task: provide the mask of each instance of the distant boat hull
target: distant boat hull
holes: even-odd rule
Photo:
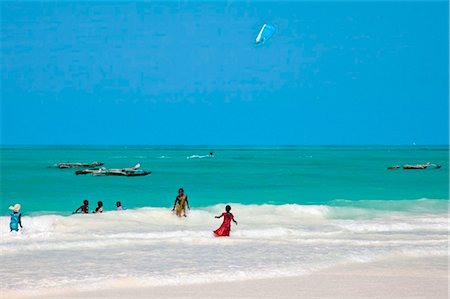
[[[149,172],[143,171],[141,172],[137,172],[125,174],[124,176],[144,176],[148,175],[152,173],[151,171]]]
[[[75,174],[78,175],[92,174],[94,176],[144,176],[148,175],[152,173],[151,171],[146,171],[138,169],[142,166],[138,163],[133,167],[129,168],[113,169],[108,169],[104,167],[92,167],[87,169],[79,170],[75,171]],[[96,164],[100,164],[103,165],[102,163],[95,162]]]
[[[80,175],[91,174],[97,171],[99,171],[102,169],[98,168],[90,168],[88,169],[78,170],[74,173],[77,175]]]
[[[438,165],[428,162],[424,164],[416,164],[412,165],[406,164],[402,166],[403,169],[408,170],[414,170],[431,168],[438,169],[442,167],[441,165]],[[390,170],[395,170],[400,168],[399,164],[394,166],[391,166],[386,169]]]
[[[57,167],[61,169],[70,168],[90,168],[95,167],[102,166],[105,164],[103,163],[98,162],[88,163],[74,163],[69,162],[65,163],[61,163],[57,164]]]
[[[139,170],[134,171],[126,170],[98,170],[100,171],[96,171],[92,172],[93,176],[125,176],[129,177],[140,176],[145,176],[151,174],[152,172],[145,171]]]
[[[395,170],[400,168],[401,167],[397,165],[395,166],[391,166],[386,169],[390,170]]]
[[[421,169],[425,169],[428,167],[424,165],[405,165],[404,164],[403,169],[408,170]]]

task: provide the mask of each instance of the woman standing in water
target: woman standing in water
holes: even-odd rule
[[[176,210],[175,211],[177,216],[180,217],[182,216],[182,212],[183,212],[183,216],[186,217],[186,204],[188,209],[190,209],[190,207],[188,202],[188,198],[186,194],[184,194],[184,192],[183,188],[180,188],[178,191],[178,196],[176,197],[172,211]]]
[[[225,208],[226,212],[223,213],[219,216],[215,216],[215,218],[219,218],[224,217],[223,223],[222,224],[218,229],[213,232],[217,236],[228,236],[230,235],[231,225],[231,221],[233,221],[237,226],[237,222],[234,218],[233,214],[231,213],[230,212],[231,208],[228,204]]]

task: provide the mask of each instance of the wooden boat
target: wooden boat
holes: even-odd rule
[[[57,167],[61,169],[70,168],[90,168],[95,167],[102,166],[105,164],[103,163],[97,162],[87,163],[83,163],[75,162],[77,163],[68,162],[65,162],[57,164]]]
[[[135,170],[112,169],[111,169],[99,169],[99,170],[92,172],[93,176],[127,176],[131,177],[132,176],[144,176],[148,175],[152,173],[151,171]]]
[[[102,168],[87,168],[89,169],[78,170],[74,173],[77,175],[79,175],[92,174],[94,172],[98,171]]]
[[[130,168],[116,169],[109,169],[103,168],[93,169],[91,172],[93,176],[144,176],[148,175],[152,173],[153,172],[145,171],[139,169],[141,165],[137,164],[136,166]]]
[[[427,165],[422,164],[418,164],[416,165],[403,165],[403,169],[409,170],[414,169],[425,169],[429,166]]]
[[[396,166],[391,166],[386,169],[390,170],[395,170],[400,168],[400,166],[398,165],[394,165]]]
[[[412,165],[408,164],[403,165],[402,168],[406,170],[410,170],[425,169],[429,167],[431,168],[438,169],[442,167],[441,165],[438,165],[427,162],[428,163],[420,164],[416,164]],[[401,167],[398,165],[394,165],[396,166],[391,166],[387,168],[389,170],[393,170],[398,169]]]

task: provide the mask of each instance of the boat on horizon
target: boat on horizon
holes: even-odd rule
[[[103,166],[104,164],[105,163],[97,162],[88,163],[72,162],[61,162],[56,165],[56,167],[61,169],[70,168],[90,168],[94,167]]]
[[[406,164],[401,167],[406,170],[424,169],[425,169],[429,167],[431,168],[432,166],[434,169],[438,169],[442,167],[441,165],[433,164],[429,162],[422,164],[416,164],[414,165]]]
[[[133,167],[129,168],[115,169],[108,169],[104,167],[98,168],[93,168],[82,170],[76,171],[75,173],[76,175],[91,174],[94,176],[144,176],[148,175],[152,173],[151,171],[146,171],[139,169],[141,165],[139,163]]]
[[[438,169],[442,167],[441,165],[433,164],[429,162],[422,164],[406,164],[401,167],[398,165],[387,167],[388,170],[394,170],[402,168],[406,170],[410,170],[425,169],[429,167],[433,167],[434,169]]]
[[[93,172],[101,170],[101,168],[86,168],[88,169],[79,170],[75,171],[76,176],[77,175],[92,174]]]
[[[391,166],[386,169],[390,170],[395,170],[400,168],[400,166],[398,165],[394,165],[396,166]]]

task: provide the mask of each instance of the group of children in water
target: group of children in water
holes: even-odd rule
[[[213,231],[216,236],[229,236],[231,228],[231,220],[237,225],[237,221],[235,220],[233,214],[230,212],[231,208],[228,204],[225,208],[225,212],[218,216],[214,217],[220,219],[218,218],[225,217],[222,224],[217,230]],[[174,211],[178,217],[186,217],[186,206],[190,211],[190,208],[187,195],[184,192],[183,188],[178,189],[178,195],[175,200],[172,211]],[[10,224],[10,228],[11,232],[19,230],[19,225],[21,229],[22,228],[20,208],[21,208],[20,204],[15,204],[14,206],[10,206],[9,209],[13,211],[10,215],[11,217]],[[76,209],[72,214],[81,213],[89,213],[89,201],[84,199],[83,205]],[[103,213],[103,202],[98,200],[96,209],[91,213]],[[116,206],[117,210],[124,210],[120,201],[116,201]]]
[[[84,200],[83,203],[83,205],[81,206],[72,213],[72,214],[81,213],[89,213],[89,204],[88,200]],[[102,201],[98,201],[97,203],[97,207],[96,208],[92,213],[102,213],[103,211],[103,203]],[[120,201],[117,201],[116,204],[117,210],[124,210]]]

